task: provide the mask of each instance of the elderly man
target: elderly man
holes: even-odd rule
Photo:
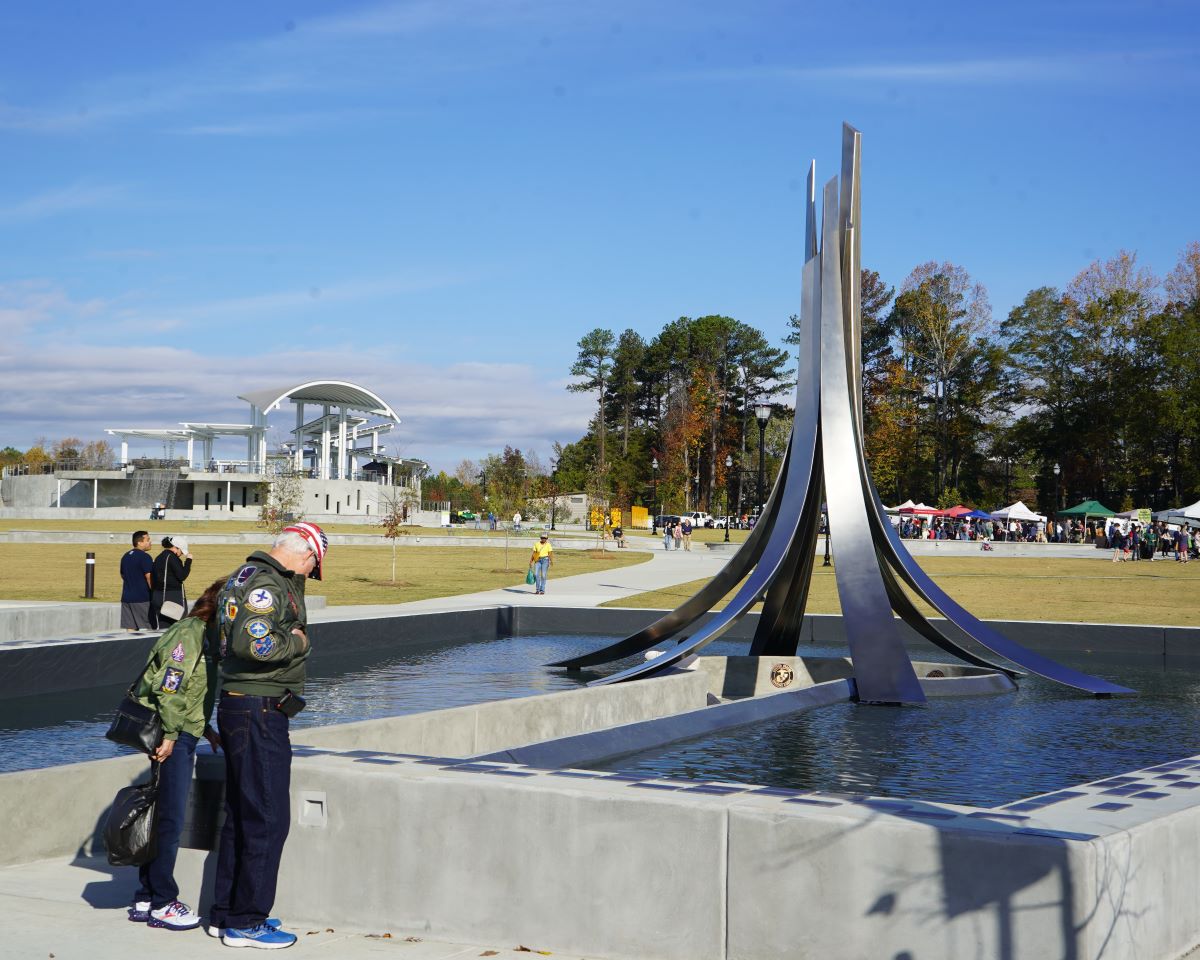
[[[208,932],[228,946],[278,950],[295,944],[296,936],[280,929],[279,921],[269,917],[275,897],[279,864],[290,823],[290,762],[289,719],[304,707],[305,662],[311,650],[306,633],[305,577],[320,579],[328,539],[317,525],[303,522],[284,528],[269,552],[255,551],[228,580],[220,596],[219,609],[222,691],[217,718],[226,758],[225,823],[220,837],[214,896]]]

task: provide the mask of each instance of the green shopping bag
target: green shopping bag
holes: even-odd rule
[[[525,583],[531,585],[535,583],[535,577],[532,565],[527,569],[527,574],[525,579]]]

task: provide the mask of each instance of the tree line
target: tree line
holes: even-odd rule
[[[1064,288],[1035,287],[1000,321],[993,314],[986,289],[962,266],[948,262],[919,264],[895,289],[869,268],[862,271],[864,440],[875,481],[885,501],[917,500],[944,507],[961,503],[989,510],[1021,498],[1045,513],[1092,497],[1117,510],[1178,506],[1200,499],[1200,243],[1191,242],[1165,277],[1157,278],[1128,251],[1089,264]],[[637,504],[671,513],[700,508],[714,514],[754,512],[761,456],[768,491],[777,473],[790,429],[797,318],[780,347],[760,330],[729,316],[709,315],[674,319],[648,340],[633,330],[592,329],[579,340],[570,389],[594,396],[594,414],[582,438],[554,446],[550,460],[510,447],[425,479],[424,498],[468,509],[534,513],[565,493],[583,492],[620,508]],[[111,448],[70,439],[24,452],[5,449],[0,460],[111,459]],[[761,450],[755,407],[769,409]]]
[[[930,262],[917,265],[896,290],[870,269],[862,270],[864,438],[873,475],[885,501],[922,500],[945,508],[960,503],[990,509],[1021,499],[1047,512],[1093,497],[1116,509],[1178,506],[1200,498],[1200,242],[1187,245],[1166,277],[1157,278],[1128,251],[1089,264],[1063,289],[1037,286],[999,322],[993,314],[986,289],[959,264]],[[556,450],[558,479],[579,490],[590,486],[620,505],[643,503],[674,511],[697,508],[720,514],[753,506],[758,440],[752,409],[764,399],[773,405],[765,449],[770,487],[790,428],[791,360],[759,331],[727,316],[675,320],[649,343],[632,331],[593,330],[579,341],[573,388],[596,396],[596,413],[584,438]],[[796,316],[785,342],[796,346]]]

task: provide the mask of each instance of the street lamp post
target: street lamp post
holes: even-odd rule
[[[658,503],[657,492],[657,472],[660,464],[655,456],[652,460],[653,492],[653,499],[657,513],[655,517],[661,517],[662,513],[661,505]]]
[[[764,501],[765,448],[765,431],[767,423],[771,415],[771,405],[764,402],[755,405],[754,412],[758,421],[759,431],[759,465],[757,495],[758,514],[760,518]]]
[[[1060,501],[1059,494],[1059,479],[1061,472],[1061,465],[1057,462],[1053,465],[1054,483],[1055,512],[1056,516],[1054,520],[1056,533],[1055,542],[1057,542],[1057,515],[1059,508]]]
[[[726,513],[724,528],[724,542],[729,544],[730,540],[729,532],[730,517]],[[732,466],[732,457],[728,453],[725,459],[726,475],[726,484],[728,484],[728,472]],[[728,505],[726,497],[726,510]]]

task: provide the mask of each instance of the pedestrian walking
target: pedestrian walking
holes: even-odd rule
[[[553,548],[549,541],[548,534],[542,532],[538,542],[534,545],[530,560],[535,575],[535,594],[544,595],[546,591],[546,583],[550,566],[553,560]]]

